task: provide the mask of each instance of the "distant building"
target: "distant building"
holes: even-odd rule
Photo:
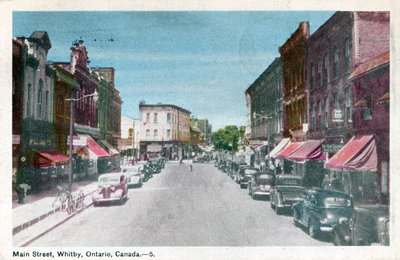
[[[161,155],[167,157],[168,159],[181,158],[186,158],[189,154],[190,130],[190,116],[191,112],[175,105],[165,104],[146,104],[142,102],[138,105],[142,116],[142,124],[140,130],[140,155],[142,160],[154,156]]]
[[[200,132],[199,143],[202,146],[210,146],[212,143],[212,126],[213,125],[209,124],[208,119],[203,119],[191,118],[192,126],[196,127]]]
[[[131,118],[127,116],[121,116],[121,156],[123,157],[124,163],[129,163],[139,159],[140,143],[139,139],[140,133],[140,128],[141,124],[140,120],[136,120]]]
[[[305,47],[304,45],[309,36],[309,22],[301,22],[298,28],[284,44],[279,48],[283,69],[284,89],[283,93],[284,127],[284,137],[290,137],[294,140],[301,141],[306,140],[306,133],[303,129],[303,124],[307,123],[306,83],[306,58]]]

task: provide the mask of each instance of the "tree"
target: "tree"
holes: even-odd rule
[[[238,149],[238,142],[240,138],[243,138],[244,134],[244,127],[240,127],[240,129],[238,129],[238,127],[234,125],[229,125],[222,128],[221,128],[217,131],[213,132],[213,141],[214,147],[216,150],[237,151]]]

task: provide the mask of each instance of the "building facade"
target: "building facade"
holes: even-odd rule
[[[142,124],[140,130],[140,155],[142,160],[153,156],[162,155],[169,159],[182,158],[188,157],[189,153],[190,131],[190,116],[191,112],[187,110],[174,105],[166,104],[146,104],[142,102],[138,105],[142,116]]]
[[[284,44],[279,49],[281,56],[283,71],[283,103],[284,125],[284,136],[289,137],[297,141],[302,141],[306,140],[306,133],[303,128],[307,122],[307,111],[306,88],[306,63],[305,42],[309,36],[309,26],[308,22],[301,22],[298,28]]]
[[[332,144],[338,149],[354,135],[352,113],[354,102],[354,98],[351,87],[350,75],[358,65],[381,54],[389,49],[389,20],[388,13],[382,12],[336,12],[331,18],[314,33],[306,42],[307,62],[308,104],[309,126],[308,136],[312,139],[320,139],[325,138],[327,144]],[[332,155],[336,151],[330,151]]]
[[[196,127],[200,132],[199,145],[204,146],[211,146],[212,142],[212,126],[213,125],[209,124],[208,119],[203,119],[191,118],[192,126]]]

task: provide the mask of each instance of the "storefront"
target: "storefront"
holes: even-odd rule
[[[325,167],[330,170],[329,180],[331,184],[331,188],[343,191],[352,195],[356,201],[372,202],[373,203],[379,201],[380,199],[377,170],[378,157],[375,137],[372,135],[365,135],[363,136],[355,136],[325,164]]]
[[[74,143],[74,153],[82,158],[82,163],[86,165],[85,174],[91,176],[103,173],[109,172],[111,163],[110,160],[110,156],[91,136],[87,135],[78,135],[80,142],[77,144]]]
[[[288,145],[273,157],[280,160],[279,164],[284,167],[282,167],[282,173],[285,174],[296,174],[298,171],[293,167],[295,166],[293,161],[287,159],[290,154],[291,154],[302,145],[305,143],[303,142],[292,142]]]

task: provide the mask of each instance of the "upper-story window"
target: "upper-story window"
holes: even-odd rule
[[[312,104],[312,128],[315,132],[316,128],[316,105],[314,104]]]
[[[312,89],[316,88],[315,87],[315,68],[313,63],[311,63],[311,80],[310,84]]]
[[[148,128],[146,131],[146,139],[148,140],[150,137],[150,131]]]
[[[167,113],[167,123],[170,124],[171,122],[171,113]]]
[[[158,123],[158,113],[154,113],[154,122],[155,124]]]
[[[171,137],[171,129],[167,129],[167,133],[166,134],[168,139],[172,138]]]
[[[319,63],[319,86],[322,86],[323,82],[323,63],[322,59]]]
[[[366,105],[365,103],[365,108],[363,110],[363,119],[366,120],[371,120],[372,118],[372,112],[371,114],[372,106],[372,95],[368,95],[364,98]]]
[[[133,138],[133,128],[129,128],[128,132],[129,138]]]
[[[146,122],[150,122],[150,113],[146,113]]]
[[[352,110],[351,93],[351,89],[349,88],[347,88],[345,92],[345,96],[346,100],[345,102],[346,108],[346,117],[348,122],[352,122]]]
[[[324,101],[325,105],[325,125],[326,127],[330,127],[330,114],[329,101],[328,97],[325,97]]]
[[[324,125],[323,120],[323,105],[321,101],[319,103],[319,129],[323,129]]]
[[[62,95],[57,95],[56,100],[56,112],[57,116],[63,116],[64,110],[64,100]]]
[[[45,97],[46,107],[46,116],[45,114],[46,120],[49,120],[50,107],[49,100],[49,92],[47,89]]]
[[[349,39],[346,39],[345,46],[345,60],[346,72],[349,72],[350,70],[350,60],[351,58],[350,53],[351,45]]]
[[[37,98],[37,118],[40,119],[42,118],[42,112],[43,96],[43,81],[41,78],[39,81],[38,95]]]
[[[334,67],[333,65],[334,72],[333,70],[334,75],[333,76],[334,78],[338,77],[339,73],[339,52],[337,48],[335,47],[333,51],[334,61]]]
[[[324,60],[325,60],[324,65],[324,69],[326,81],[328,84],[330,81],[329,65],[329,56],[330,55],[326,54]]]
[[[154,138],[155,140],[158,139],[158,131],[156,128],[154,131]]]
[[[31,100],[32,90],[32,86],[29,82],[28,86],[27,97],[27,117],[31,117]]]

